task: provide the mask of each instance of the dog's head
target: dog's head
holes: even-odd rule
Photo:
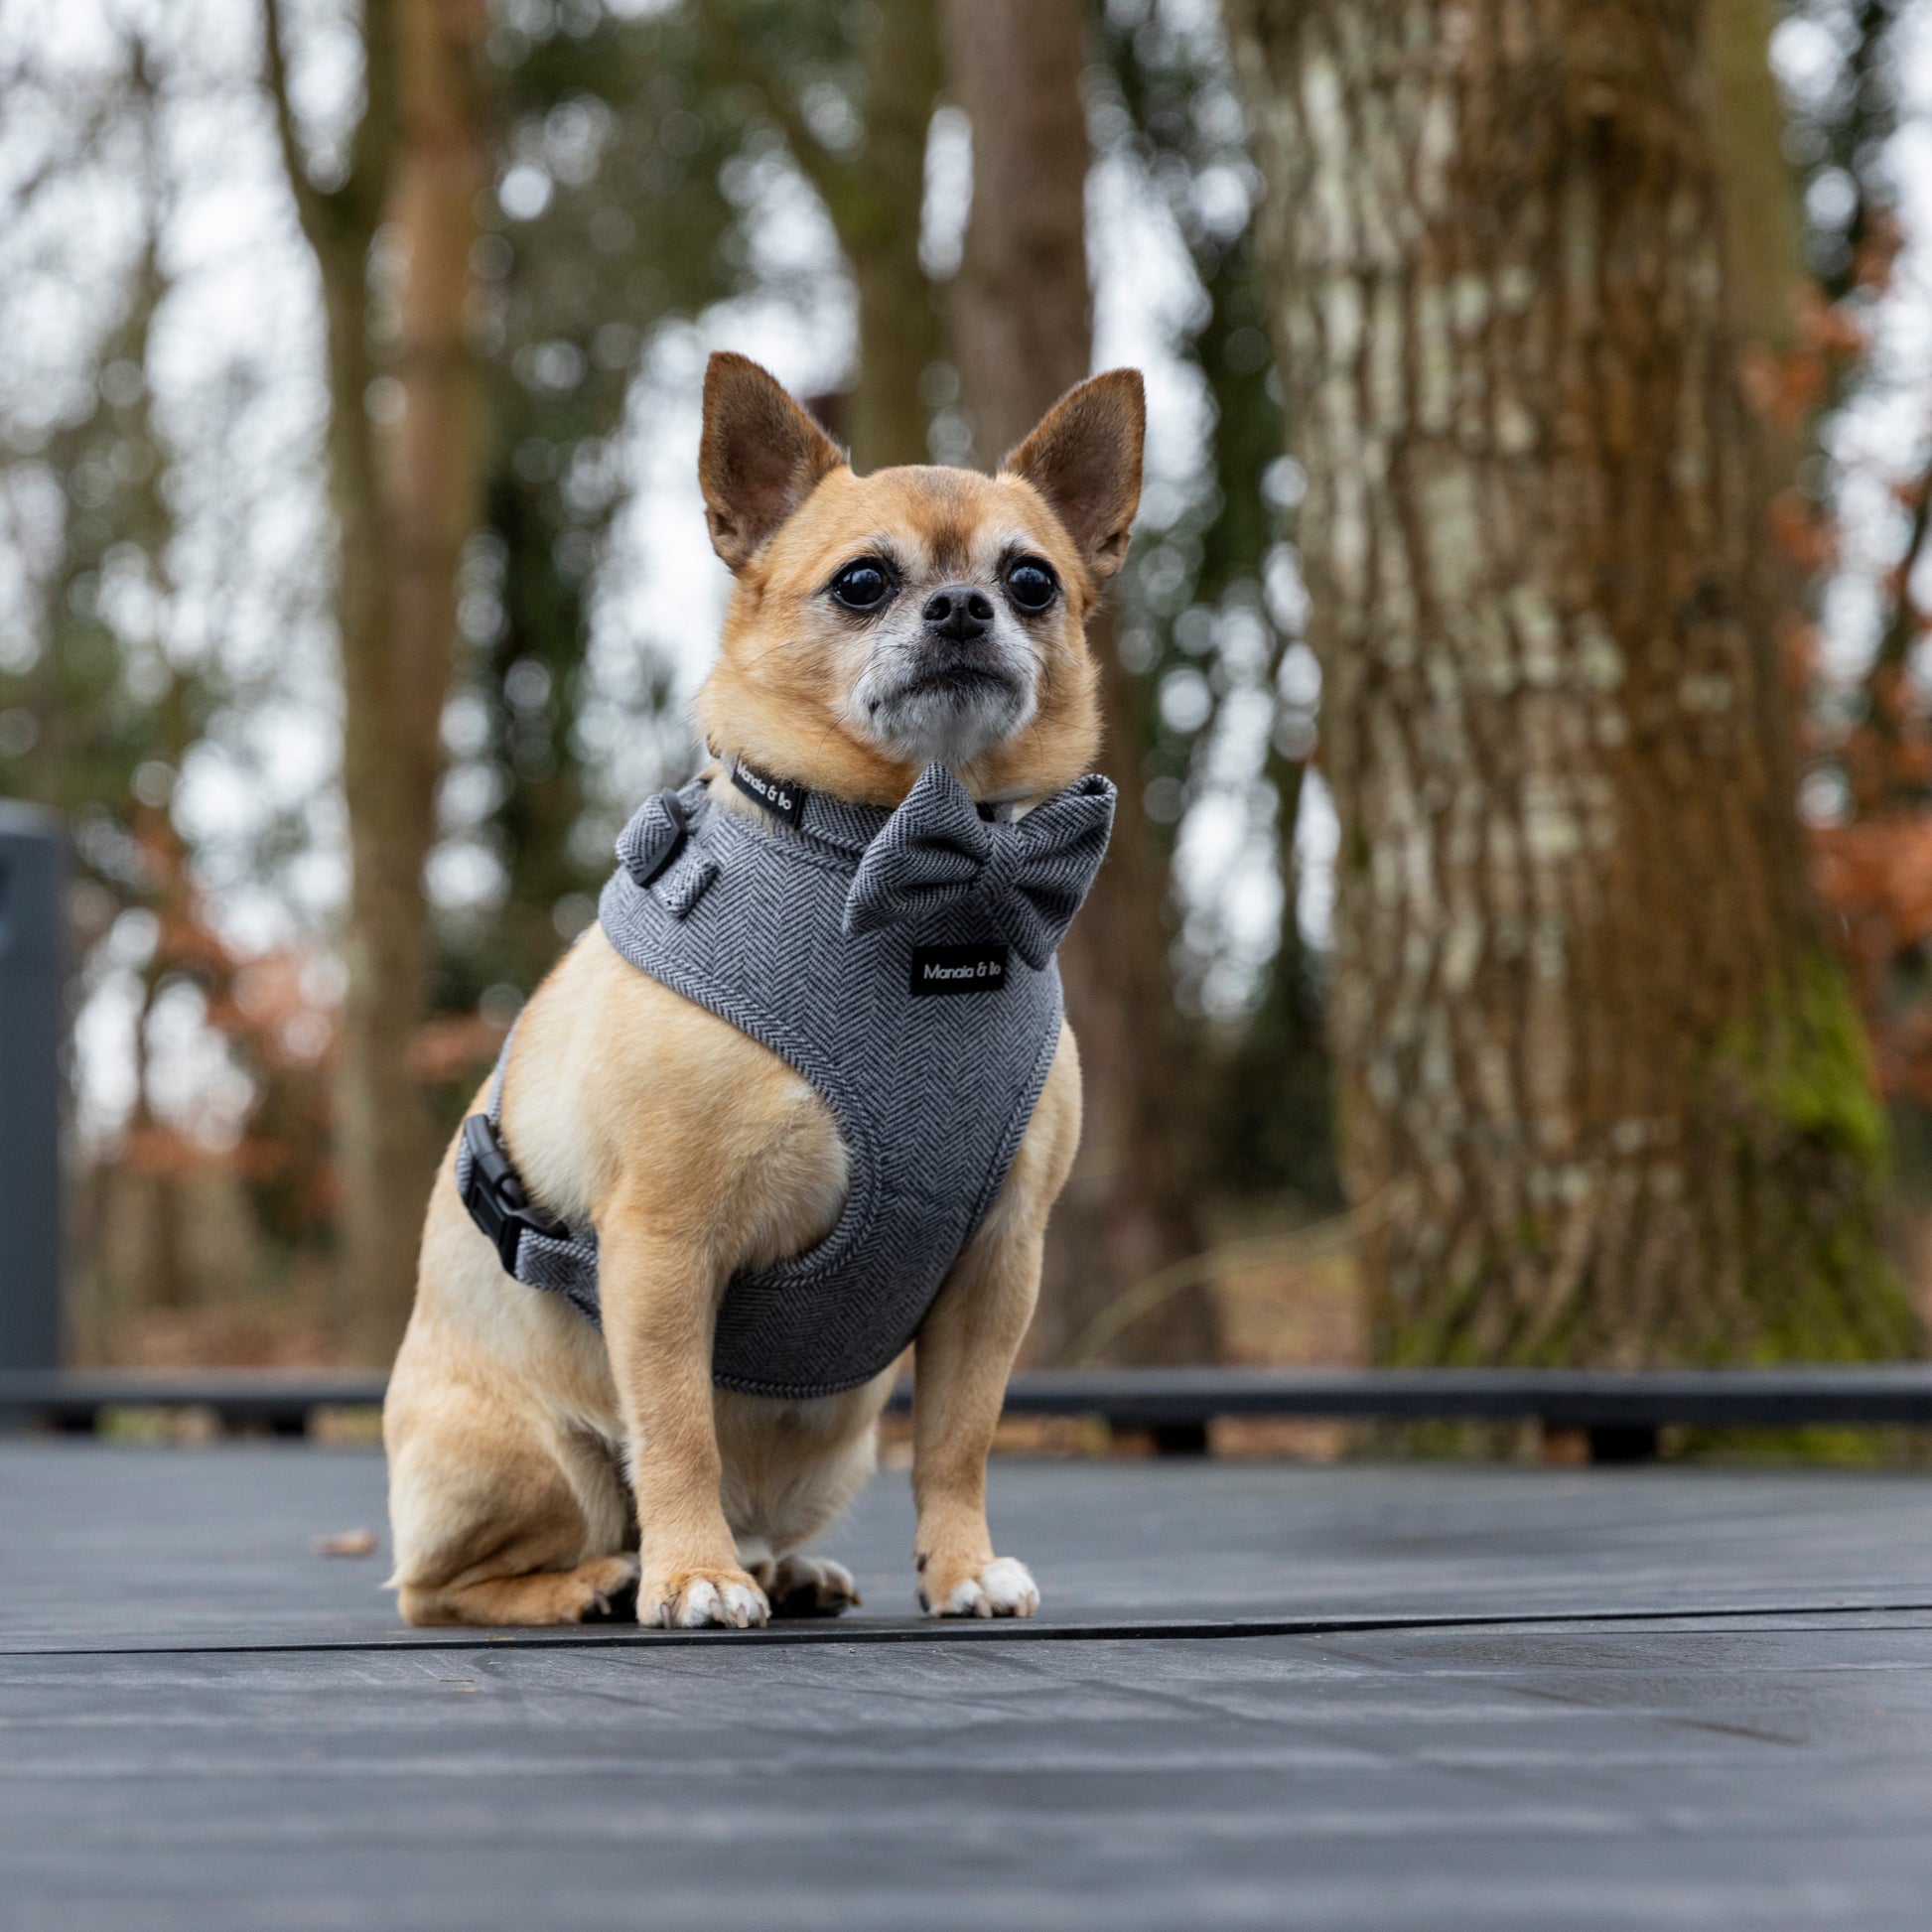
[[[979,798],[1040,798],[1086,770],[1099,741],[1096,674],[1083,629],[1105,583],[1121,565],[1140,492],[1145,404],[1139,372],[1117,369],[1073,388],[992,476],[941,467],[903,467],[856,477],[842,452],[764,369],[741,355],[716,353],[707,368],[700,478],[713,544],[736,578],[719,661],[699,697],[700,721],[715,747],[809,786],[863,802],[896,803],[927,762],[945,762]]]

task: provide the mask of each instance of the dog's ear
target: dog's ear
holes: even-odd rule
[[[711,354],[705,375],[699,477],[712,542],[717,553],[734,572],[740,570],[802,503],[822,478],[845,463],[845,455],[764,368],[744,355],[722,351]]]
[[[1001,470],[1019,476],[1038,489],[1059,516],[1098,582],[1111,578],[1125,559],[1131,526],[1141,495],[1146,407],[1143,379],[1138,369],[1115,369],[1094,377],[1066,392],[1023,443],[1007,456]]]

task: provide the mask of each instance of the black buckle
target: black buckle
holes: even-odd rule
[[[520,1238],[526,1231],[553,1239],[568,1238],[568,1229],[537,1214],[491,1121],[481,1113],[465,1119],[462,1141],[471,1161],[461,1198],[476,1224],[495,1246],[504,1270],[514,1276]]]

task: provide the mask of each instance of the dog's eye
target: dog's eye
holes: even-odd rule
[[[1014,603],[1024,612],[1036,614],[1042,611],[1052,602],[1058,588],[1054,575],[1046,565],[1035,559],[1021,559],[1009,569],[1006,579],[1007,589]]]
[[[888,573],[879,562],[863,560],[847,566],[831,581],[830,591],[835,600],[850,611],[860,612],[874,610],[886,599],[892,588]]]

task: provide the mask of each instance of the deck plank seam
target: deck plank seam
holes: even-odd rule
[[[962,1620],[943,1623],[775,1625],[754,1630],[667,1630],[619,1627],[607,1632],[488,1632],[428,1638],[400,1636],[322,1641],[0,1649],[0,1666],[8,1660],[215,1656],[398,1654],[527,1650],[552,1651],[745,1646],[891,1645],[958,1641],[1058,1642],[1217,1640],[1431,1630],[1540,1628],[1594,1624],[1640,1625],[1738,1619],[1932,1614],[1932,1601],[1836,1601],[1817,1603],[1517,1611],[1184,1620],[1046,1623],[1000,1620]]]

